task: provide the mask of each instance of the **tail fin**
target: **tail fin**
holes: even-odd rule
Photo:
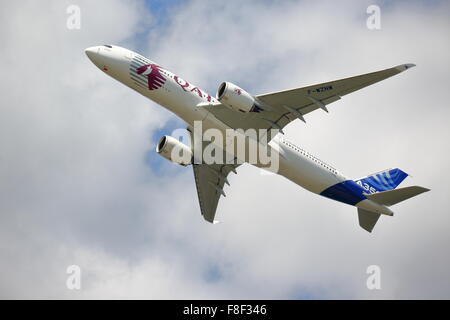
[[[364,229],[369,232],[373,232],[372,231],[380,216],[380,214],[369,211],[359,208],[358,209],[358,213],[359,225]]]
[[[408,174],[401,170],[397,168],[393,169],[389,169],[355,180],[355,182],[363,188],[369,193],[381,192],[395,189],[408,175]]]
[[[411,187],[406,187],[394,190],[380,192],[373,194],[364,194],[369,199],[382,205],[391,206],[425,192],[430,191],[430,189],[418,186],[409,186]]]

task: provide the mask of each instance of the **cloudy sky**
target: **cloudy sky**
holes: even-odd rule
[[[450,298],[450,246],[449,147],[449,58],[450,4],[446,1],[202,1],[28,1],[0,2],[0,97],[0,298],[146,298],[153,299],[182,298],[367,299]],[[255,94],[323,82],[407,63],[415,63],[418,67],[348,96],[330,106],[330,114],[318,111],[307,116],[307,124],[295,121],[284,130],[289,139],[338,168],[345,175],[355,178],[390,167],[399,167],[412,175],[405,183],[430,187],[432,191],[395,206],[396,217],[382,217],[371,235],[358,227],[356,209],[310,193],[279,176],[260,175],[260,170],[245,164],[231,177],[226,198],[219,203],[217,217],[223,223],[210,226],[201,217],[191,168],[182,168],[159,157],[154,150],[156,140],[185,124],[167,111],[100,72],[85,56],[84,48],[105,43],[116,44],[137,51],[213,94],[222,80],[231,81]],[[69,290],[66,286],[67,266],[78,265],[82,271],[82,290]],[[381,30],[368,30],[366,8],[373,3],[381,8]],[[381,290],[366,289],[367,269],[371,264],[381,267]],[[73,3],[81,9],[81,29],[67,29],[67,7]]]

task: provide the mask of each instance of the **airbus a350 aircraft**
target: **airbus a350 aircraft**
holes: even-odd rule
[[[381,215],[393,216],[390,206],[430,190],[419,186],[396,188],[408,175],[398,168],[390,169],[357,179],[349,179],[335,169],[284,138],[283,128],[292,121],[298,119],[305,122],[305,115],[318,109],[327,111],[327,105],[338,100],[343,96],[402,72],[414,66],[413,64],[406,64],[375,72],[305,87],[259,95],[252,95],[230,82],[224,82],[219,86],[216,97],[212,97],[204,91],[148,59],[130,50],[117,46],[105,45],[87,48],[85,51],[90,60],[105,73],[173,112],[186,122],[192,140],[194,121],[201,121],[203,130],[214,128],[221,131],[242,129],[244,131],[251,128],[267,132],[266,146],[273,153],[279,156],[279,160],[277,173],[314,193],[357,207],[359,225],[370,233]],[[240,163],[198,163],[193,160],[194,150],[171,136],[163,136],[156,147],[158,153],[167,159],[182,165],[192,165],[196,184],[201,213],[207,222],[215,222],[214,218],[220,196],[225,194],[223,190],[229,172],[235,172]],[[175,159],[172,155],[174,148],[182,150],[190,156],[184,160]],[[281,134],[270,136],[271,129],[279,130]],[[264,167],[261,162],[251,163],[259,167]]]

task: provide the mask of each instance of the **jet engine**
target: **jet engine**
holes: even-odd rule
[[[156,148],[156,152],[165,158],[175,163],[185,166],[192,164],[193,154],[191,148],[182,143],[178,140],[170,136],[163,136],[158,143]]]
[[[232,83],[228,82],[223,82],[219,87],[217,91],[217,99],[223,104],[235,110],[247,113],[260,110],[260,109],[256,104],[256,99],[250,94],[244,90]]]

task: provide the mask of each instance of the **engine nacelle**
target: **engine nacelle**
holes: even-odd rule
[[[178,140],[170,136],[163,136],[158,143],[156,148],[156,152],[165,158],[175,163],[185,166],[192,164],[193,154],[191,148],[182,143]]]
[[[257,107],[255,103],[256,101],[254,97],[250,94],[244,90],[232,83],[228,82],[223,82],[219,87],[217,93],[217,99],[223,104],[235,110],[243,112],[250,112],[254,111]]]

